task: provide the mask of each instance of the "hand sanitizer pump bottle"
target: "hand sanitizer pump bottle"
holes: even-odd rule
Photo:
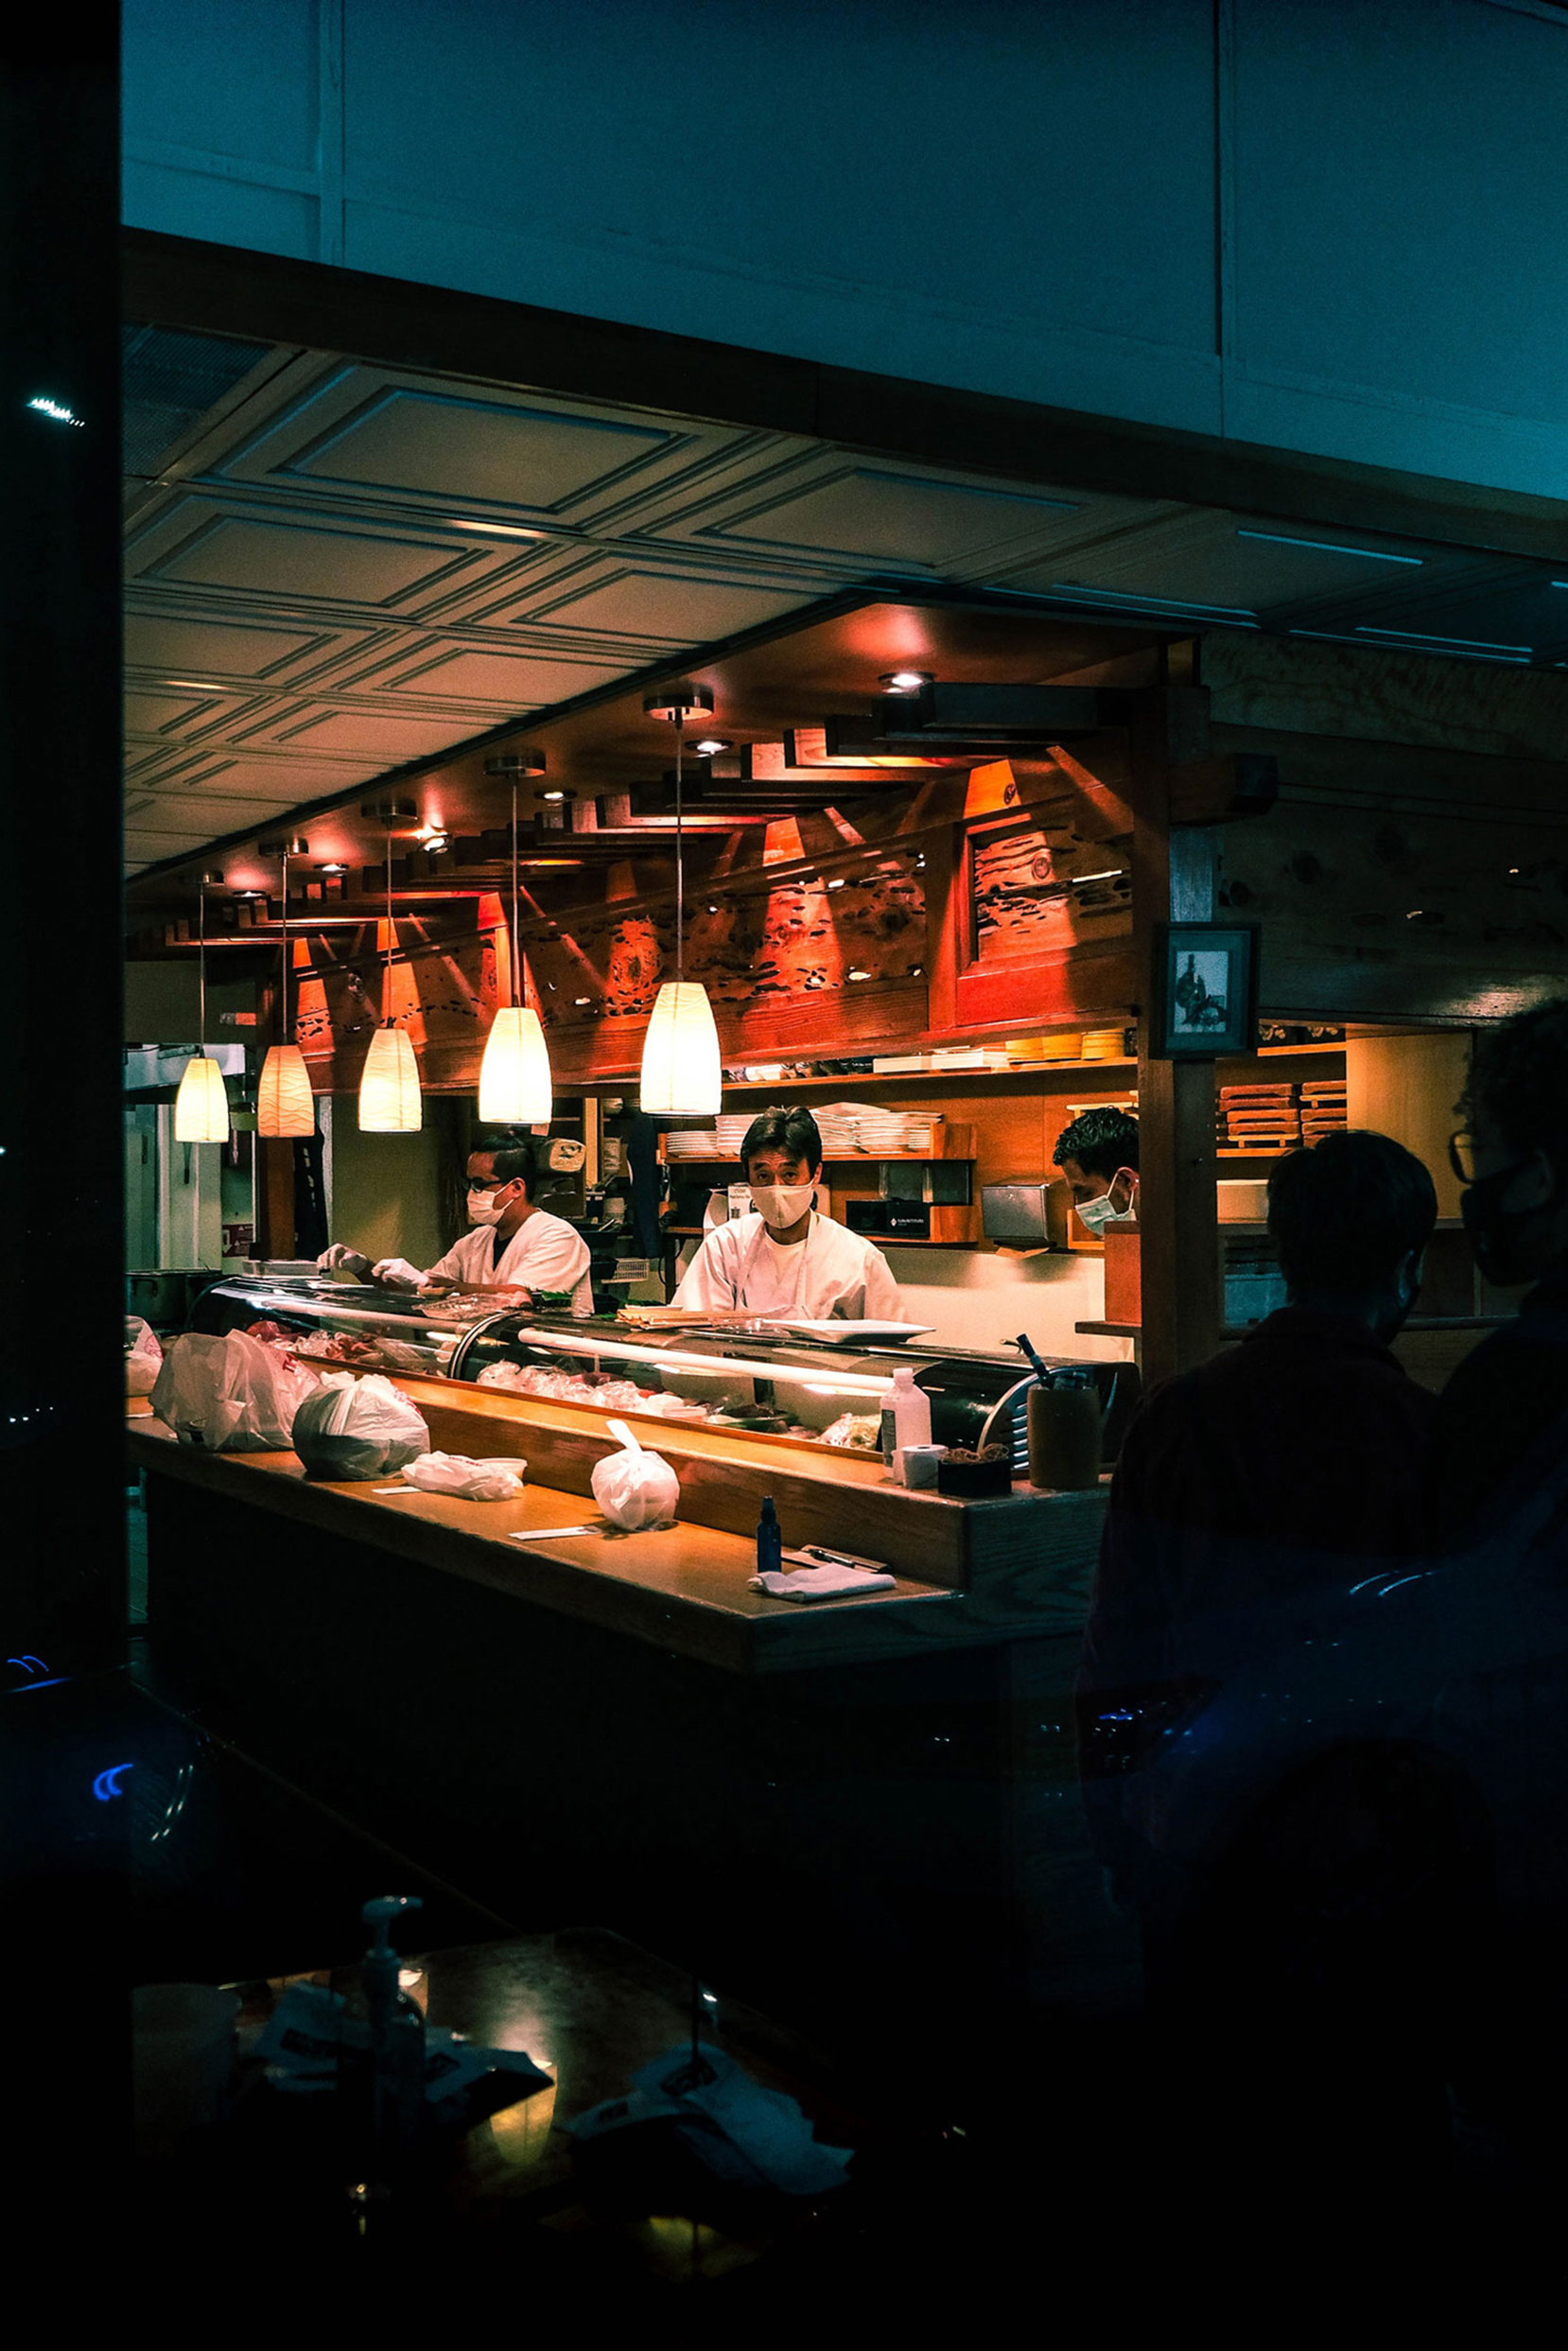
[[[392,2170],[406,2163],[417,2147],[423,2112],[426,2071],[425,2021],[418,2005],[399,1985],[399,1956],[390,1943],[390,1924],[402,1913],[422,1907],[417,1897],[383,1897],[366,1902],[361,1912],[374,1936],[360,1967],[371,2048],[373,2139],[379,2164]]]

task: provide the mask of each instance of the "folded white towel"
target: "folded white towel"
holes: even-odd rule
[[[839,1566],[822,1566],[784,1572],[767,1571],[750,1579],[750,1588],[781,1598],[796,1601],[811,1601],[894,1588],[896,1579],[892,1575]]]

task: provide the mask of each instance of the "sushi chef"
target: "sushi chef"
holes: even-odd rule
[[[750,1124],[740,1151],[740,1170],[753,1200],[753,1211],[718,1225],[707,1233],[681,1280],[673,1304],[699,1312],[738,1309],[773,1318],[906,1320],[899,1290],[881,1253],[871,1242],[814,1209],[813,1202],[824,1161],[819,1129],[809,1109],[798,1106],[769,1106]]]
[[[444,1280],[483,1285],[572,1292],[571,1313],[582,1317],[593,1312],[588,1246],[571,1225],[534,1204],[537,1166],[532,1148],[476,1150],[467,1160],[467,1212],[470,1228],[436,1263],[423,1272],[400,1257],[379,1260],[372,1268],[372,1279],[396,1288],[424,1289]],[[324,1270],[339,1266],[356,1254],[343,1245],[334,1244],[317,1261]]]

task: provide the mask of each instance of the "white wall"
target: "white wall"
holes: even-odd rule
[[[1568,495],[1568,264],[1559,226],[1568,209],[1568,20],[1540,0],[127,0],[125,217],[132,223],[845,365],[1506,487]]]
[[[1103,1260],[1097,1256],[1054,1252],[1028,1259],[1011,1259],[979,1251],[932,1251],[889,1245],[884,1252],[901,1291],[907,1318],[932,1326],[936,1341],[949,1346],[993,1351],[1007,1349],[1019,1332],[1025,1332],[1041,1354],[1118,1361],[1133,1354],[1132,1341],[1076,1333],[1076,1321],[1101,1319],[1104,1310]]]

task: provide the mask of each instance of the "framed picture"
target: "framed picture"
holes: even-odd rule
[[[1156,1058],[1209,1058],[1249,1051],[1255,1038],[1259,927],[1176,923],[1157,927],[1154,947],[1155,995],[1151,1052]]]

